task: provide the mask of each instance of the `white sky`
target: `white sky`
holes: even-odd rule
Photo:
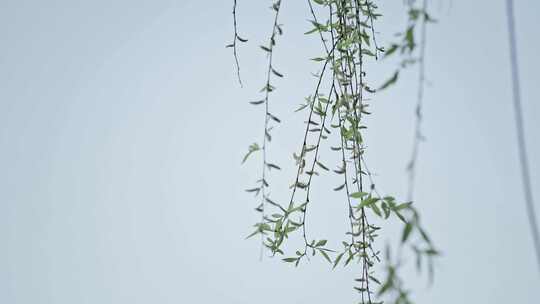
[[[261,138],[263,112],[246,104],[260,95],[266,59],[258,47],[272,28],[268,1],[239,1],[240,30],[251,42],[239,50],[245,87],[241,90],[236,82],[231,51],[223,47],[232,38],[231,1],[3,1],[0,6],[0,201],[0,303],[276,303],[275,294],[284,303],[353,303],[352,281],[356,269],[331,271],[319,258],[295,270],[277,260],[258,261],[258,242],[244,240],[257,218],[251,196],[242,191],[258,179],[259,162],[253,158],[241,168],[240,161],[249,144]],[[428,140],[421,147],[416,203],[433,238],[444,253],[437,266],[435,284],[430,290],[411,272],[409,277],[418,303],[533,303],[540,283],[523,202],[515,142],[504,9],[504,1],[439,1],[432,2],[433,14],[440,21],[428,31],[427,74],[430,84],[426,92],[424,132]],[[316,39],[302,35],[309,27],[305,1],[283,1],[284,37],[279,40],[275,55],[276,65],[287,77],[279,82],[270,107],[285,122],[275,130],[269,153],[285,170],[272,176],[274,197],[279,200],[289,197],[287,187],[293,177],[292,153],[300,145],[302,115],[292,111],[311,91],[317,66],[308,60],[321,52]],[[409,71],[396,87],[373,100],[368,132],[368,160],[382,191],[403,198],[412,133],[416,73]],[[526,130],[535,198],[540,202],[540,119],[538,75],[540,68],[538,33],[538,1],[515,1]],[[320,179],[308,232],[316,238],[340,239],[345,230],[343,201],[330,192],[337,180],[332,177]],[[405,24],[400,2],[379,4],[385,15],[378,25],[381,44]],[[391,64],[372,67],[370,78],[379,82],[390,72]],[[384,239],[397,231],[392,225]]]

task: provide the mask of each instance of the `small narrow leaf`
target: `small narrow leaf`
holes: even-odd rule
[[[386,81],[378,90],[383,90],[385,89],[396,82],[398,78],[399,74],[399,71],[396,71],[391,78]]]
[[[355,198],[360,198],[360,199],[369,194],[365,192],[354,192],[356,193],[352,193],[350,196],[350,197]]]
[[[333,189],[334,191],[338,191],[342,190],[345,186],[345,184],[343,184]]]
[[[282,169],[280,167],[276,165],[271,163],[267,163],[268,168],[280,170]]]
[[[260,48],[267,52],[271,52],[271,49],[265,46],[262,46],[261,44]]]
[[[328,240],[322,240],[318,241],[315,245],[315,247],[318,247],[326,245],[327,241]]]
[[[339,263],[341,259],[344,254],[345,253],[340,253],[342,254],[339,254],[336,258],[334,262],[333,268],[335,268]]]
[[[253,144],[249,146],[248,151],[248,152],[244,157],[242,161],[242,164],[245,163],[245,162],[252,153],[257,151],[261,149],[260,148],[257,143],[253,143]]]
[[[284,77],[283,74],[279,73],[279,72],[272,68],[271,70],[273,74],[279,77]]]
[[[402,243],[405,243],[409,237],[411,232],[412,232],[413,225],[412,224],[408,222],[405,226],[403,230],[402,239],[401,238]]]
[[[319,250],[319,251],[327,261],[331,264],[332,264],[332,262],[330,258],[326,252],[322,250]]]
[[[318,166],[327,171],[329,171],[329,170],[325,165],[318,161],[316,162]]]

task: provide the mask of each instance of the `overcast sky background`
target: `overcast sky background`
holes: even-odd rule
[[[258,260],[259,246],[257,240],[244,240],[258,216],[253,210],[257,203],[243,191],[258,179],[260,164],[256,156],[241,167],[240,162],[250,143],[261,140],[263,113],[246,102],[257,98],[264,81],[265,57],[257,46],[265,42],[273,20],[268,1],[239,1],[240,33],[251,41],[239,49],[245,87],[241,90],[236,81],[231,50],[223,47],[232,39],[231,1],[211,1],[9,1],[0,1],[0,303],[276,303],[275,294],[282,303],[352,303],[357,298],[351,287],[357,268],[331,270],[319,258],[297,269],[271,259]],[[425,223],[444,256],[437,262],[435,284],[430,288],[412,272],[406,275],[419,303],[536,303],[540,284],[523,201],[513,121],[504,1],[437,0],[431,2],[433,15],[440,21],[429,29],[426,65],[430,84],[426,91],[424,133],[428,140],[421,146],[416,202]],[[275,64],[286,76],[272,97],[271,110],[285,122],[275,130],[269,153],[285,170],[271,175],[275,200],[288,198],[288,185],[293,178],[292,152],[300,148],[302,113],[292,112],[314,88],[310,72],[317,72],[317,65],[307,59],[321,54],[316,38],[302,35],[309,29],[306,1],[283,1],[284,36],[277,43]],[[409,70],[392,90],[379,94],[372,102],[373,115],[368,121],[368,161],[381,191],[403,198],[406,190],[405,168],[410,152],[413,128],[416,73]],[[538,17],[540,9],[539,1],[515,1],[526,132],[534,194],[540,202],[540,109]],[[344,201],[329,190],[340,182],[334,176],[319,179],[308,233],[316,238],[341,239],[346,228]],[[402,1],[378,1],[385,16],[376,24],[381,45],[405,24]],[[383,63],[370,69],[372,83],[379,83],[392,71],[393,63]],[[399,231],[391,224],[379,245]]]

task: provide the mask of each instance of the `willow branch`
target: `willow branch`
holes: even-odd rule
[[[274,70],[273,67],[273,53],[276,40],[275,41],[276,34],[281,32],[278,23],[279,14],[281,6],[281,0],[279,0],[274,4],[273,8],[275,12],[274,20],[272,29],[272,33],[269,40],[269,45],[266,50],[268,53],[268,64],[266,82],[264,89],[265,93],[264,101],[265,109],[264,130],[262,147],[263,161],[262,167],[261,190],[262,194],[261,209],[261,223],[263,223],[265,219],[265,211],[266,203],[271,201],[267,196],[265,189],[268,185],[266,178],[266,171],[269,164],[267,161],[267,144],[271,139],[269,131],[269,123],[270,119],[279,120],[269,112],[269,95],[273,90],[271,83],[272,74]],[[264,245],[264,235],[261,233],[261,259],[262,257],[262,249]]]

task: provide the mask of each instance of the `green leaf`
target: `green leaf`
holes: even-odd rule
[[[401,242],[404,243],[405,243],[409,237],[412,231],[413,226],[409,221],[407,224],[406,222],[405,228],[404,226]]]
[[[249,41],[247,40],[249,39],[245,39],[237,35],[236,34],[236,38],[240,41],[244,43]]]
[[[255,188],[247,189],[244,191],[249,192],[258,192],[262,189],[259,187]]]
[[[374,282],[380,285],[381,284],[379,280],[373,276],[369,275],[369,279]]]
[[[316,162],[318,166],[327,171],[329,171],[329,170],[325,165],[318,161]]]
[[[420,227],[418,227],[418,229],[423,239],[429,244],[431,243],[431,241],[429,237],[425,231]]]
[[[343,266],[347,266],[353,259],[355,255],[349,250],[348,253],[349,255],[346,261],[345,260],[345,265]]]
[[[282,78],[283,76],[284,78],[283,74],[279,73],[278,71],[273,68],[271,70],[273,74],[277,76]]]
[[[257,143],[253,143],[253,144],[249,146],[248,151],[248,152],[244,157],[242,161],[242,164],[245,163],[245,162],[252,153],[257,151],[261,149]]]
[[[396,82],[398,78],[399,74],[399,71],[396,71],[391,78],[386,81],[378,90],[383,90],[385,89]]]
[[[326,252],[322,250],[319,250],[319,251],[327,261],[331,264],[332,264],[332,262],[330,258]]]
[[[322,240],[318,241],[315,245],[315,247],[318,247],[326,245],[327,241],[328,240]]]
[[[296,110],[294,111],[297,112],[298,112],[304,109],[309,105],[307,104],[301,104],[301,106]]]
[[[334,262],[333,268],[335,268],[339,263],[344,254],[345,253],[340,253],[342,254],[339,254],[336,258]]]
[[[246,239],[248,239],[256,235],[257,234],[261,233],[260,229],[258,229],[252,233],[245,238]]]
[[[387,49],[384,56],[387,57],[391,56],[398,48],[400,46],[396,44],[392,44],[388,50]]]
[[[306,35],[308,35],[319,31],[319,30],[318,28],[314,28],[304,33]]]
[[[428,255],[433,255],[431,256],[440,255],[440,254],[437,250],[433,249],[428,249],[424,251],[426,252],[425,253]]]
[[[407,223],[406,219],[402,216],[404,215],[401,215],[398,211],[394,210],[394,213],[402,222]]]
[[[374,54],[368,49],[362,49],[362,52],[360,52],[364,55],[370,56],[374,57],[376,55]]]
[[[334,191],[338,191],[342,190],[345,186],[345,184],[343,184],[333,189]]]
[[[271,114],[272,113],[267,113],[268,116],[273,120],[278,123],[281,123],[281,120],[277,117]]]
[[[267,167],[271,169],[275,169],[280,170],[282,169],[280,167],[276,165],[271,163],[267,163]]]
[[[290,257],[292,258],[287,258],[281,259],[284,261],[290,263],[295,262],[299,259],[295,257]]]
[[[410,26],[407,30],[405,35],[405,39],[406,41],[410,51],[412,51],[413,50],[415,46],[414,35],[414,26]]]
[[[365,207],[372,207],[378,200],[379,202],[379,198],[375,198],[370,196],[364,200],[363,199],[361,203],[358,207],[360,208]]]
[[[412,205],[412,202],[406,202],[408,203],[403,203],[398,205],[393,209],[395,210],[399,210],[397,211],[408,208]]]
[[[380,208],[376,205],[378,204],[373,203],[369,206],[374,212],[374,213],[380,217],[382,217],[382,214]]]
[[[350,197],[355,198],[360,198],[360,199],[369,194],[365,192],[354,192],[356,193],[352,193],[350,196]]]
[[[271,49],[265,46],[262,46],[261,44],[260,48],[267,52],[271,52]]]

